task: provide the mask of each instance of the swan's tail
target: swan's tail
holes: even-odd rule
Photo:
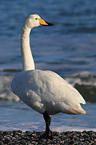
[[[82,113],[85,114],[87,114],[87,112],[83,109]]]
[[[76,115],[79,114],[87,114],[87,113],[81,106],[78,108],[73,108],[75,109],[71,108],[69,110],[71,115],[72,114]]]

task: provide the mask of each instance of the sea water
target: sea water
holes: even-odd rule
[[[39,1],[39,0],[32,1],[20,0],[14,1],[6,0],[0,2],[0,15],[1,13],[0,22],[0,130],[45,130],[44,121],[42,115],[36,112],[20,101],[20,99],[12,93],[10,85],[13,77],[22,70],[21,47],[21,33],[22,27],[28,15],[33,13],[37,13],[45,20],[54,24],[54,26],[48,27],[42,27],[34,28],[31,33],[31,44],[32,52],[34,57],[36,68],[44,70],[51,70],[57,73],[76,88],[78,89],[85,99],[87,104],[82,107],[87,111],[87,115],[72,115],[62,114],[62,113],[52,116],[52,122],[51,126],[52,130],[60,131],[60,132],[68,130],[80,130],[78,131],[87,130],[96,130],[96,81],[96,1],[92,0],[82,0],[74,1],[69,0],[65,1],[49,0],[45,2],[44,0]]]

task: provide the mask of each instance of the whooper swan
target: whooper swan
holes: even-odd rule
[[[35,14],[33,15],[29,15],[23,27],[22,34],[21,42],[22,46],[21,49],[23,61],[23,71],[17,74],[12,81],[11,85],[12,89],[13,92],[26,104],[36,111],[42,114],[45,120],[46,126],[46,128],[44,134],[40,136],[44,138],[52,138],[52,132],[50,129],[51,119],[51,115],[53,115],[62,112],[62,113],[73,114],[82,114],[80,113],[86,114],[86,111],[81,107],[80,103],[85,104],[85,101],[78,91],[69,84],[62,78],[57,74],[51,71],[46,71],[35,69],[34,61],[32,55],[30,47],[30,37],[29,39],[31,29],[38,26],[49,26],[53,24],[48,23],[42,19],[41,18],[39,15]]]

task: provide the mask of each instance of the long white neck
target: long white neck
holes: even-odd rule
[[[26,26],[25,24],[22,30],[21,46],[21,50],[23,62],[23,68],[24,72],[26,70],[34,70],[35,68],[35,66],[32,54],[30,46],[30,37],[29,39],[31,29],[27,27]]]

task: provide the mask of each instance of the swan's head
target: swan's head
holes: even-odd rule
[[[26,21],[25,23],[25,27],[26,26],[31,29],[34,27],[43,26],[50,26],[54,24],[52,24],[47,22],[42,19],[41,18],[38,14],[32,14],[34,15],[29,15],[29,16]]]

